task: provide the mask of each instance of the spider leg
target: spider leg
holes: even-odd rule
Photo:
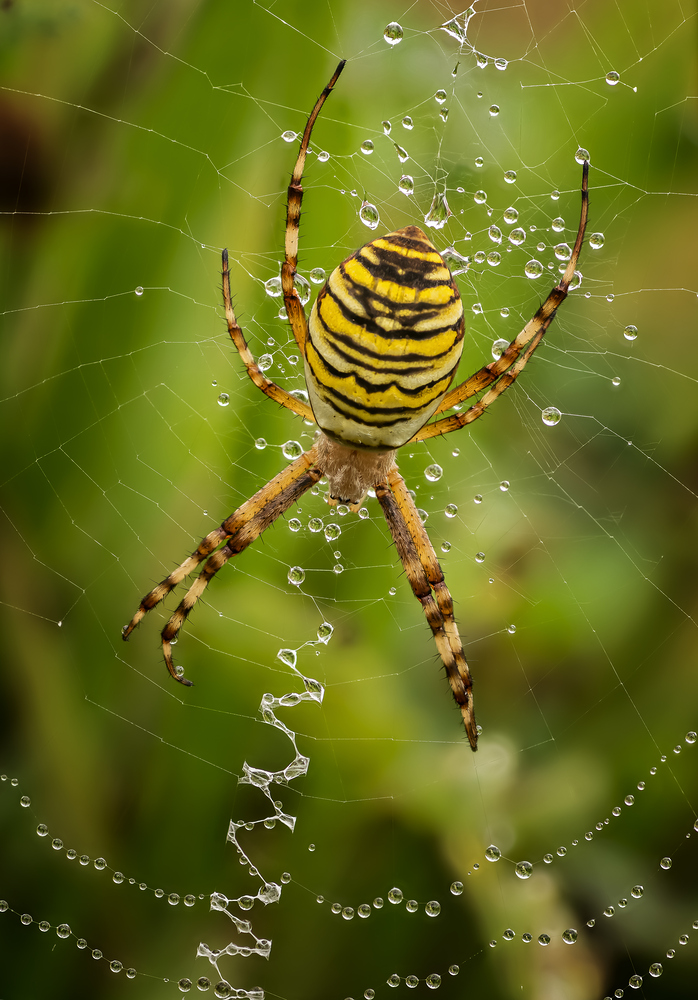
[[[294,287],[294,279],[297,271],[299,228],[303,193],[302,180],[307,152],[313,127],[318,116],[325,102],[335,85],[345,65],[344,59],[338,65],[331,79],[320,95],[307,121],[302,138],[298,156],[288,189],[287,206],[287,218],[285,238],[285,258],[281,272],[281,279],[285,305],[294,336],[301,352],[305,355],[305,342],[307,334],[307,323],[302,303]]]
[[[206,558],[204,566],[161,632],[164,659],[170,673],[175,679],[186,685],[192,683],[178,673],[173,664],[171,646],[193,607],[213,577],[231,557],[241,552],[307,491],[321,479],[323,474],[316,464],[317,450],[315,445],[287,467],[225,520],[220,526],[205,537],[194,552],[167,577],[143,598],[131,621],[121,633],[126,640],[148,611],[152,610],[190,573]],[[222,542],[227,543],[214,552]]]
[[[472,686],[471,676],[453,614],[453,603],[437,558],[410,494],[399,471],[394,467],[388,474],[387,481],[376,485],[375,492],[381,506],[413,592],[422,605],[444,665],[454,698],[460,709],[468,738],[472,749],[477,750],[478,734],[473,711]]]
[[[230,285],[230,278],[227,248],[222,251],[222,288],[226,320],[229,334],[247,370],[248,374],[255,385],[270,398],[309,421],[315,422],[310,406],[267,378],[260,369],[249,348],[236,318],[233,308]]]
[[[499,359],[483,367],[464,382],[446,394],[435,412],[439,413],[461,403],[493,383],[498,382],[480,401],[465,411],[424,426],[413,436],[412,441],[423,440],[456,430],[480,416],[489,404],[511,385],[540,343],[559,307],[566,297],[577,266],[588,218],[588,180],[589,162],[584,161],[581,192],[582,204],[578,230],[571,256],[561,280],[552,290],[535,315],[505,350]],[[505,383],[499,388],[501,382]]]

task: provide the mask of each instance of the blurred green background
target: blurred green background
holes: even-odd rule
[[[647,997],[689,997],[696,981],[696,751],[684,737],[698,726],[696,538],[698,137],[695,4],[593,0],[573,11],[550,0],[477,4],[467,35],[478,54],[439,28],[460,9],[432,1],[401,9],[385,3],[124,2],[113,8],[89,0],[15,1],[0,9],[0,216],[3,457],[1,784],[0,955],[2,997],[172,997],[180,977],[218,976],[195,947],[250,943],[199,895],[255,893],[259,886],[225,840],[229,819],[259,820],[269,810],[260,792],[237,785],[244,761],[273,771],[293,759],[287,737],[259,722],[261,696],[301,689],[276,652],[297,649],[299,670],[327,685],[325,701],[278,712],[311,762],[308,776],[274,790],[298,824],[240,834],[242,845],[266,880],[292,874],[279,904],[236,912],[273,943],[271,958],[223,958],[220,970],[234,986],[290,998],[396,997],[386,978],[440,974],[440,995],[584,999],[610,995],[638,972]],[[459,280],[470,328],[462,375],[490,360],[493,340],[513,338],[554,282],[523,277],[528,258],[557,265],[551,247],[574,238],[579,211],[577,147],[592,154],[590,233],[604,233],[603,248],[582,250],[583,285],[567,300],[525,377],[471,430],[401,452],[400,461],[444,566],[475,678],[482,747],[473,757],[464,739],[421,610],[409,590],[375,500],[366,519],[330,513],[321,495],[310,496],[217,578],[175,647],[194,688],[179,691],[162,666],[157,636],[167,611],[154,611],[126,646],[119,635],[142,595],[227,515],[282,468],[284,441],[312,442],[312,430],[255,391],[229,343],[219,304],[220,247],[229,247],[237,313],[255,354],[271,353],[270,376],[292,389],[303,386],[295,344],[264,286],[282,260],[285,189],[297,150],[281,133],[302,130],[308,112],[341,56],[349,63],[316,128],[306,176],[299,269],[331,269],[372,234],[357,219],[362,199],[377,205],[383,230],[421,223],[436,191],[446,190],[453,216],[433,240],[464,255],[501,253],[500,264],[475,261]],[[354,908],[379,896],[387,902],[365,919],[332,915],[331,903]],[[513,206],[527,235],[523,247],[511,244],[502,211]],[[386,901],[392,885],[420,903],[416,914]],[[89,956],[93,948],[139,973],[133,980]],[[342,527],[332,542],[307,527],[314,516]],[[403,42],[387,46],[382,32],[390,20],[403,24]],[[198,898],[192,908],[155,897],[157,889]],[[517,880],[513,862],[533,861],[533,878]],[[564,414],[556,428],[540,421],[546,405]],[[294,564],[307,571],[300,590],[286,580]],[[414,197],[397,192],[403,172],[414,178]],[[316,640],[325,620],[335,629],[327,645]],[[504,855],[495,865],[483,856],[491,843]],[[423,912],[431,898],[442,903],[438,919]],[[580,933],[572,948],[560,936],[570,926]],[[444,472],[434,483],[424,473],[435,462]]]

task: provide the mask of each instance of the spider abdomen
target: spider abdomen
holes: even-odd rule
[[[406,443],[433,414],[452,381],[460,359],[464,329],[462,302],[450,273],[440,254],[419,228],[411,226],[372,241],[354,253],[333,271],[312,309],[306,343],[305,371],[310,404],[321,430],[344,444],[366,448],[395,449]]]

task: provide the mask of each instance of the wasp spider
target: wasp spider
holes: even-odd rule
[[[463,309],[459,292],[441,255],[421,230],[412,225],[374,240],[358,250],[337,267],[318,296],[308,322],[294,283],[297,265],[299,224],[303,191],[301,182],[312,129],[344,66],[342,61],[317,101],[306,124],[288,192],[285,256],[281,272],[284,301],[292,330],[304,360],[309,405],[269,380],[256,364],[235,317],[231,297],[227,250],[222,255],[223,296],[228,332],[254,384],[271,399],[319,426],[314,445],[203,539],[194,552],[145,597],[122,634],[125,640],[144,617],[204,561],[204,566],[161,632],[163,655],[170,674],[183,684],[190,684],[172,658],[172,643],[210,581],[229,559],[241,552],[320,479],[327,477],[330,504],[347,503],[355,512],[370,488],[375,491],[412,589],[423,607],[473,750],[477,748],[478,730],[474,719],[471,676],[454,618],[452,600],[430,541],[394,458],[401,446],[454,431],[477,419],[515,381],[539,345],[560,304],[566,298],[580,255],[588,213],[588,161],[583,164],[581,217],[572,254],[561,279],[533,317],[502,354],[454,388],[450,388],[461,356],[464,333]],[[432,416],[442,414],[486,389],[479,400],[466,409],[427,423]]]

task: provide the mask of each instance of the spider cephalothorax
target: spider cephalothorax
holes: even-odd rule
[[[285,256],[281,274],[284,302],[294,336],[304,358],[309,405],[269,380],[255,362],[235,317],[231,297],[227,250],[223,252],[223,296],[228,331],[252,380],[267,396],[320,427],[315,444],[203,539],[195,551],[145,597],[122,635],[126,639],[144,616],[202,562],[204,566],[162,631],[163,656],[171,675],[183,684],[190,684],[172,659],[172,645],[189,613],[218,569],[252,542],[309,489],[327,476],[330,503],[346,502],[356,509],[371,488],[380,503],[412,590],[424,608],[472,749],[477,749],[478,732],[473,712],[471,676],[454,619],[452,600],[429,538],[394,458],[401,446],[459,429],[474,420],[515,381],[541,341],[572,281],[583,241],[588,211],[588,161],[583,166],[581,215],[574,248],[561,279],[533,317],[500,356],[451,389],[461,354],[464,326],[460,294],[441,255],[420,229],[411,225],[366,244],[334,269],[307,319],[295,287],[303,173],[311,132],[321,109],[345,65],[342,61],[317,101],[306,125],[288,192]],[[429,419],[457,406],[486,388],[478,402],[428,424]]]

